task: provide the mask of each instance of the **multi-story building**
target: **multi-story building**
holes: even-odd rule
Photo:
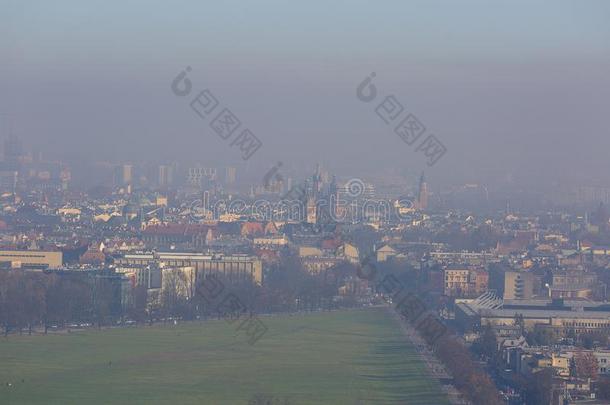
[[[62,266],[63,259],[63,255],[61,251],[50,251],[28,250],[0,250],[0,263],[9,263],[11,268],[58,268]]]
[[[331,268],[345,261],[345,259],[341,257],[331,256],[306,256],[301,259],[304,268],[310,273],[315,274],[322,272]]]
[[[557,272],[553,274],[552,283],[549,287],[549,295],[553,298],[578,299],[589,299],[593,297],[595,291],[601,288],[603,292],[601,295],[605,297],[605,284],[598,282],[598,276],[594,273],[589,273],[578,270]]]
[[[482,265],[486,263],[499,261],[497,254],[482,252],[481,253],[475,252],[457,252],[435,251],[430,252],[430,257],[434,260],[442,264],[460,263],[474,265]]]
[[[16,189],[18,180],[18,172],[13,170],[0,170],[0,193],[14,193]]]
[[[504,273],[504,299],[531,299],[533,295],[534,275],[528,272],[522,272],[510,271]]]
[[[133,179],[133,166],[128,164],[122,166],[122,182],[124,185],[128,185],[132,183]]]
[[[422,210],[426,210],[428,205],[428,194],[427,185],[424,178],[424,174],[422,173],[419,181],[418,194],[416,204],[415,204],[418,209]]]
[[[235,183],[236,179],[236,168],[234,167],[228,167],[226,168],[225,177],[225,181],[227,185],[232,185]]]
[[[610,374],[610,351],[602,349],[589,350],[583,349],[575,349],[572,347],[563,347],[553,348],[538,346],[526,347],[513,347],[503,348],[506,365],[511,369],[522,374],[531,375],[532,371],[538,369],[552,367],[556,376],[566,379],[570,378],[573,361],[574,357],[579,355],[592,354],[597,361],[598,372],[601,376]]]
[[[462,267],[449,267],[444,270],[444,294],[448,296],[462,296],[467,295],[468,291],[470,288],[470,269]]]
[[[213,255],[194,253],[158,252],[160,253],[131,254],[127,254],[115,260],[116,267],[122,267],[147,266],[153,264],[160,264],[166,267],[192,267],[197,273],[197,277],[204,277],[209,274],[221,274],[230,281],[251,280],[258,284],[262,284],[262,262],[258,257],[245,255],[227,255],[217,254]]]
[[[475,273],[474,294],[479,295],[487,291],[489,287],[489,273],[483,269],[475,269]]]
[[[170,186],[173,182],[173,177],[174,175],[173,171],[173,167],[168,165],[160,165],[158,169],[159,169],[158,176],[158,185],[162,187]]]
[[[123,264],[116,267],[115,269],[116,273],[124,275],[131,281],[132,285],[143,285],[148,289],[157,289],[161,288],[162,269],[157,265],[149,265],[145,266],[141,265],[127,265]]]
[[[200,186],[205,185],[206,182],[213,181],[217,179],[217,168],[192,167],[193,168],[189,168],[187,176],[187,182],[191,185],[196,186]]]
[[[599,371],[598,369],[599,374],[610,374],[610,350],[601,350],[600,349],[591,351],[596,358],[598,363]]]
[[[484,269],[461,266],[449,266],[444,269],[444,294],[453,297],[459,297],[476,296],[485,292],[488,287],[488,274]]]

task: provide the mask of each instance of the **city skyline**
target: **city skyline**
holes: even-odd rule
[[[99,403],[286,405],[384,404],[521,405],[610,404],[610,125],[610,0],[404,0],[216,1],[0,0],[0,404]]]

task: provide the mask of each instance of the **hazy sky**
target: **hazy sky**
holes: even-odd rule
[[[426,169],[430,176],[468,180],[511,173],[520,177],[585,179],[610,185],[610,129],[610,1],[378,1],[172,1],[0,1],[0,109],[1,131],[9,127],[28,144],[39,144],[53,156],[120,160],[130,159],[199,160],[206,164],[227,166],[241,162],[240,155],[189,108],[190,97],[178,98],[169,90],[172,79],[188,65],[194,93],[207,88],[263,141],[263,147],[247,162],[251,169],[262,170],[279,160],[297,168],[315,159],[338,171],[397,168],[418,171]],[[371,71],[376,73],[375,83],[382,97],[392,94],[447,146],[448,152],[433,168],[427,168],[423,155],[401,141],[374,112],[375,106],[356,99],[356,87]]]

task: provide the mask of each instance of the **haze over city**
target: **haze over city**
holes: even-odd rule
[[[0,0],[0,404],[154,404],[333,405],[376,404],[525,405],[610,404],[610,101],[610,0],[464,0],[152,1]]]
[[[425,168],[425,159],[414,154],[355,97],[355,87],[371,72],[377,73],[376,84],[384,95],[394,94],[450,151],[428,175],[435,180],[454,182],[500,180],[509,175],[521,180],[609,183],[606,151],[610,145],[606,123],[607,101],[610,96],[610,7],[606,1],[591,1],[576,5],[570,1],[467,2],[391,1],[378,4],[367,1],[301,2],[262,1],[257,3],[184,1],[169,5],[141,2],[33,2],[5,1],[0,19],[2,62],[0,111],[5,135],[9,131],[28,143],[40,145],[50,156],[67,159],[146,160],[188,160],[235,166],[241,160],[169,90],[169,83],[185,66],[192,66],[191,78],[196,88],[210,88],[265,144],[249,166],[261,174],[278,160],[304,170],[311,155],[334,170],[382,171],[389,168],[408,169],[418,173]]]

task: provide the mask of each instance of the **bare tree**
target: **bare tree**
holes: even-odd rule
[[[590,352],[586,352],[580,351],[575,354],[573,359],[575,376],[579,378],[585,379],[590,378],[594,380],[597,379],[598,373],[598,362],[595,356]]]

